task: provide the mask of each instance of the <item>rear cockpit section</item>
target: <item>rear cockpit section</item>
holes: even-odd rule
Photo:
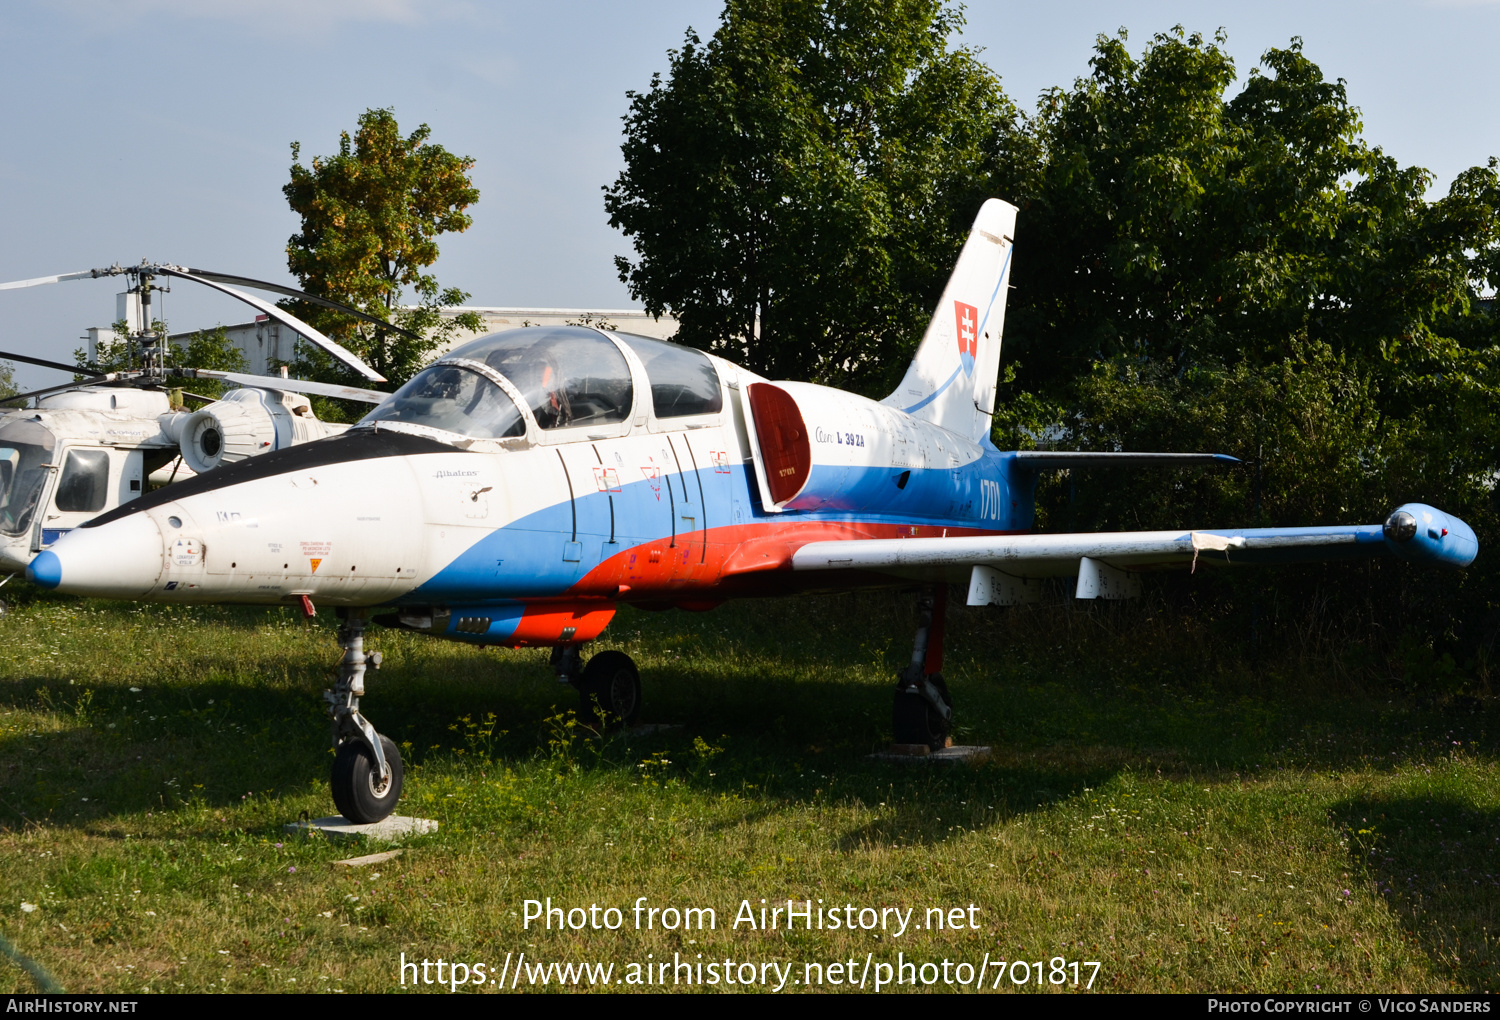
[[[614,333],[642,362],[649,380],[654,414],[659,419],[677,418],[703,414],[717,414],[723,409],[723,394],[718,373],[709,357],[698,350],[656,339],[627,333]]]

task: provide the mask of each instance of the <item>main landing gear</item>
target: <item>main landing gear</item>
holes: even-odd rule
[[[351,822],[362,824],[378,822],[394,812],[402,790],[403,768],[399,752],[394,742],[377,732],[359,712],[359,699],[364,693],[364,677],[367,667],[379,668],[380,653],[364,654],[363,637],[366,620],[364,609],[349,609],[338,631],[338,638],[343,654],[335,687],[323,693],[332,719],[333,741],[336,750],[331,777],[331,791],[336,807]]]
[[[898,678],[894,695],[893,732],[895,744],[925,744],[933,751],[949,746],[953,715],[952,700],[942,675],[942,647],[947,586],[939,583],[930,594],[924,593],[918,601],[920,623],[915,638],[911,662]]]
[[[611,650],[595,654],[584,666],[577,645],[553,647],[551,663],[560,682],[570,684],[579,692],[581,703],[580,717],[598,729],[615,720],[633,723],[638,715],[642,700],[639,672],[630,657],[622,652]]]

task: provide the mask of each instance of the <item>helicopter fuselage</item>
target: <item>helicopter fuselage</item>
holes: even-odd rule
[[[165,393],[127,389],[78,389],[43,398],[39,407],[0,413],[0,572],[23,571],[34,555],[80,524],[140,495],[151,486],[153,472],[175,460],[178,444],[164,432],[159,419],[172,411]],[[180,468],[177,477],[191,477],[193,471]]]
[[[167,393],[159,389],[82,386],[40,397],[37,407],[0,414],[0,571],[23,571],[34,556],[86,521],[112,511],[156,488],[185,480],[223,465],[337,434],[347,426],[318,420],[304,394],[249,386],[228,391],[223,398],[191,412],[171,407]]]

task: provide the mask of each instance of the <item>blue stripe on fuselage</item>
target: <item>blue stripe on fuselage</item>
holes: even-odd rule
[[[448,625],[442,636],[454,640],[485,644],[499,643],[514,634],[524,614],[524,605],[520,603],[492,604],[469,607],[451,607]],[[489,621],[487,627],[482,632],[475,629],[476,619]]]
[[[718,529],[737,523],[851,522],[905,524],[999,531],[1022,530],[1031,527],[1034,472],[1013,470],[1012,456],[988,450],[977,461],[952,469],[911,469],[904,489],[895,484],[907,468],[815,468],[807,488],[838,485],[839,497],[815,509],[769,514],[763,510],[748,465],[735,465],[727,477],[700,468],[700,478],[713,487],[728,482],[731,499],[713,498],[708,487],[700,497],[692,472],[664,476],[658,489],[645,481],[628,483],[617,493],[591,492],[575,496],[578,527],[575,544],[573,507],[565,500],[496,529],[446,527],[448,532],[471,530],[477,540],[431,578],[396,601],[407,604],[535,598],[562,595],[612,555],[648,542],[669,541],[684,509],[695,515],[693,541],[701,541],[701,528]],[[615,543],[608,542],[609,495],[614,499]],[[987,500],[981,493],[981,479],[996,483]],[[730,504],[740,507],[738,518]]]

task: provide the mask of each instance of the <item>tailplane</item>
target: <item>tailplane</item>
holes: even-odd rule
[[[997,199],[987,200],[982,206],[916,354],[900,386],[882,402],[978,442],[989,433],[994,405],[1017,207]]]

